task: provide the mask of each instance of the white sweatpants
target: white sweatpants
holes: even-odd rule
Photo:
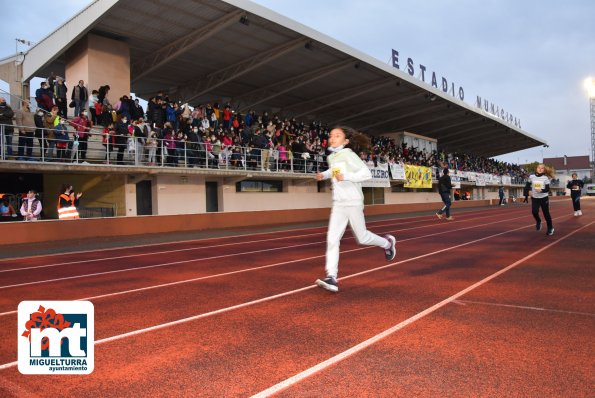
[[[378,246],[383,248],[389,245],[388,240],[371,232],[366,229],[365,218],[363,212],[364,206],[360,205],[357,206],[333,206],[331,212],[327,234],[326,269],[327,276],[337,277],[338,271],[339,251],[340,241],[345,231],[348,221],[358,243],[364,245]]]

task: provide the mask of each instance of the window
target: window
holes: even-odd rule
[[[364,205],[380,204],[384,204],[384,188],[374,187],[376,188],[368,187],[363,187],[362,191],[364,195]]]
[[[269,181],[249,180],[245,180],[236,183],[236,192],[283,192],[283,181]]]

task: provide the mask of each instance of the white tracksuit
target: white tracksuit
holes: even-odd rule
[[[329,169],[322,173],[324,179],[332,178],[333,186],[333,202],[327,235],[326,268],[327,276],[337,277],[338,271],[339,251],[340,241],[345,231],[348,222],[359,244],[370,245],[386,248],[390,244],[388,240],[371,232],[366,229],[364,213],[363,197],[361,182],[371,178],[371,173],[369,169],[357,155],[350,148],[345,148],[328,156]],[[340,171],[344,177],[344,181],[337,181],[333,176],[333,170]]]

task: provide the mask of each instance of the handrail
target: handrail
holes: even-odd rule
[[[66,136],[56,137],[56,128],[48,129],[44,127],[9,125],[0,125],[1,142],[0,149],[0,161],[10,161],[9,157],[15,157],[17,161],[58,162],[82,163],[115,166],[166,167],[178,167],[254,171],[286,172],[307,174],[323,171],[326,167],[326,154],[306,152],[302,153],[294,153],[289,149],[281,149],[277,148],[263,149],[233,144],[227,147],[221,143],[206,141],[192,142],[187,140],[177,141],[161,138],[156,139],[156,144],[150,144],[148,137],[135,137],[131,135],[114,134],[106,137],[102,126],[94,126],[84,133],[85,137],[78,137],[73,120],[68,120],[66,126]],[[16,157],[13,151],[8,151],[5,139],[9,128],[14,132],[15,128],[19,130]],[[520,185],[526,183],[526,177],[510,176],[513,185]],[[439,168],[431,166],[435,181],[439,174]]]

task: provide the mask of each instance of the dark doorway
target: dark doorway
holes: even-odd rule
[[[218,182],[206,182],[206,212],[218,212]]]
[[[150,180],[144,180],[136,183],[136,197],[137,215],[153,215],[152,206],[152,184]]]

